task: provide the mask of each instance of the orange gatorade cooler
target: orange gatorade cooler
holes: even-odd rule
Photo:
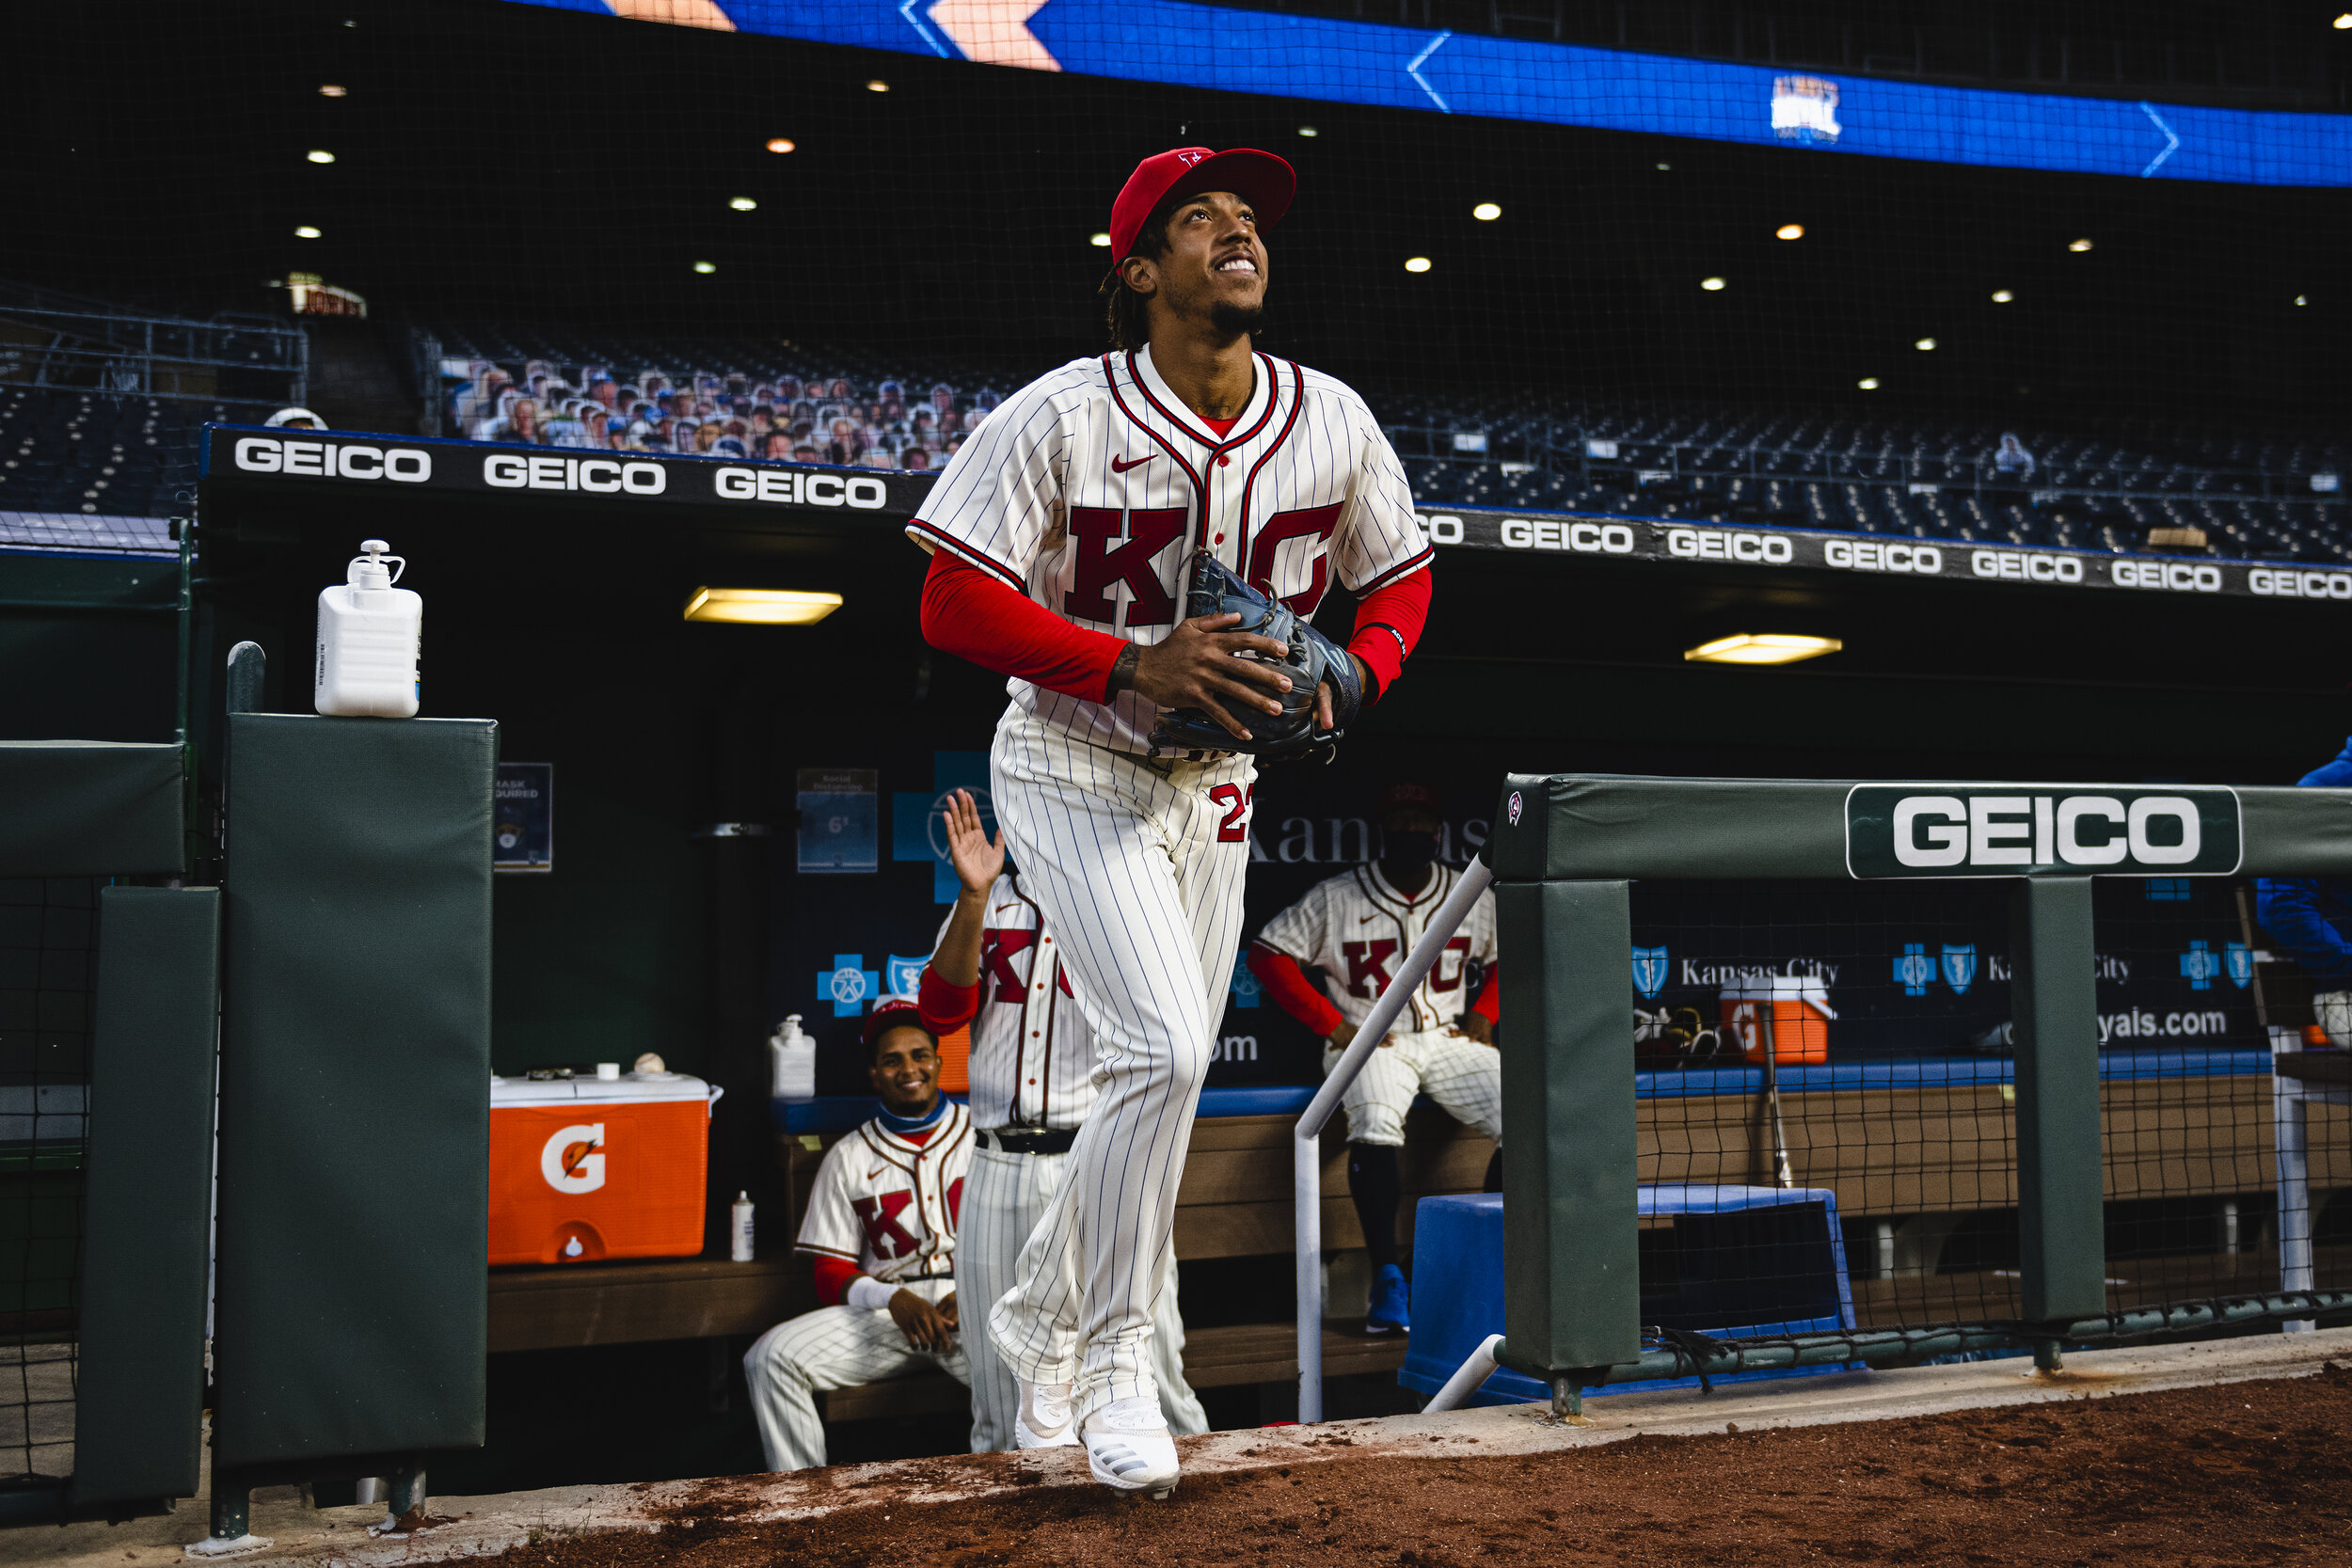
[[[1743,988],[1724,990],[1720,995],[1722,1029],[1735,1039],[1743,1061],[1759,1065],[1766,1060],[1766,1031],[1768,1020],[1775,1064],[1816,1063],[1828,1060],[1828,1023],[1836,1016],[1829,1005],[1825,983],[1814,977],[1772,976]]]
[[[708,1133],[711,1107],[723,1092],[694,1076],[665,1072],[635,1072],[565,1080],[491,1078],[488,1236],[489,1264],[541,1264],[627,1258],[697,1256],[703,1249]]]

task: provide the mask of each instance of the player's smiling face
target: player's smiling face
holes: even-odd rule
[[[919,1116],[927,1112],[937,1099],[941,1065],[931,1037],[920,1028],[901,1025],[886,1030],[876,1042],[870,1074],[873,1090],[891,1113],[900,1116]]]
[[[1232,192],[1205,192],[1187,197],[1173,208],[1167,226],[1168,251],[1147,261],[1160,304],[1180,320],[1215,322],[1232,330],[1248,331],[1263,309],[1268,280],[1268,256],[1250,204]]]

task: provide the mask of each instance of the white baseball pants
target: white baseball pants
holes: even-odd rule
[[[968,1385],[971,1380],[962,1347],[943,1354],[915,1350],[886,1308],[862,1308],[838,1305],[822,1307],[776,1324],[756,1339],[744,1355],[744,1368],[768,1467],[774,1472],[821,1466],[827,1463],[824,1428],[816,1407],[817,1393],[899,1378],[937,1367]],[[913,1280],[904,1287],[936,1304],[955,1290],[953,1279]]]
[[[1097,1042],[1099,1097],[1069,1154],[1066,1177],[1018,1260],[1016,1281],[990,1314],[989,1331],[1016,1373],[1036,1383],[1072,1382],[1076,1419],[1120,1399],[1157,1397],[1150,1345],[1188,1140],[1239,939],[1248,856],[1247,807],[1254,768],[1247,756],[1206,763],[1154,761],[1089,746],[1011,709],[999,724],[990,763],[993,806],[1024,880],[1062,944],[1062,961],[1074,971],[1076,1001]]]
[[[1404,1121],[1417,1094],[1425,1092],[1453,1117],[1500,1144],[1500,1056],[1497,1049],[1445,1028],[1394,1033],[1392,1044],[1375,1048],[1343,1097],[1350,1142],[1400,1147],[1405,1143]],[[1322,1067],[1327,1076],[1341,1058],[1340,1050],[1327,1045]]]
[[[999,1299],[1015,1284],[1020,1252],[1052,1205],[1068,1169],[1069,1154],[1008,1154],[982,1146],[974,1149],[960,1212],[955,1265],[959,1300],[988,1304]],[[1173,1244],[1165,1252],[1154,1307],[1150,1358],[1163,1415],[1176,1435],[1206,1433],[1207,1416],[1183,1374],[1184,1330],[1178,1305]],[[1017,1400],[1014,1371],[997,1352],[990,1334],[976,1331],[964,1340],[973,1397],[973,1452],[1014,1449]],[[1061,1255],[1074,1266],[1074,1254]]]

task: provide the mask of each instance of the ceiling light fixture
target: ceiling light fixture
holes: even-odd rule
[[[1428,257],[1418,257],[1407,258],[1404,264],[1406,271],[1417,274],[1425,273],[1432,269],[1432,261]]]
[[[2069,243],[2068,248],[2071,252],[2079,253],[2090,252],[2093,247],[2093,242],[2088,238],[2078,238]]]
[[[331,165],[337,161],[334,152],[323,150],[311,150],[307,154],[308,162],[318,165]]]
[[[865,85],[867,91],[878,93],[886,93],[891,90],[890,86],[886,81],[880,79],[870,79]]]
[[[1112,243],[1110,235],[1106,232],[1097,231],[1089,236],[1089,245],[1098,248],[1108,248]]]
[[[347,96],[347,89],[344,86],[328,84],[321,86],[317,90],[321,96],[331,98],[342,98]]]
[[[692,263],[692,269],[695,273],[707,275],[715,273],[716,269],[715,264],[707,261],[697,261]]]
[[[1670,171],[1672,166],[1670,163],[1661,161],[1655,164],[1655,168],[1659,171]]]
[[[2332,21],[2331,25],[2335,30],[2352,30],[2352,10],[2341,14]]]
[[[2294,304],[2298,307],[2304,307],[2307,303],[2307,296],[2303,294],[2299,294],[2295,297]]]
[[[738,212],[750,212],[756,209],[757,203],[754,198],[739,196],[731,198],[728,204],[731,209]]]
[[[1701,280],[1700,287],[1707,292],[1720,292],[1727,286],[1727,280],[1721,277],[1709,277]]]
[[[1784,241],[1794,241],[1804,237],[1805,231],[1802,224],[1789,223],[1780,226],[1775,231],[1775,237]]]
[[[1472,216],[1479,221],[1494,221],[1502,215],[1502,210],[1499,204],[1490,201],[1477,204],[1472,210]]]
[[[796,144],[793,140],[784,137],[773,137],[765,142],[765,149],[771,153],[780,154],[789,153],[796,150]]]
[[[1858,388],[1865,390],[1874,390],[1879,389],[1881,383],[1879,378],[1874,376],[1866,376],[1857,382]]]
[[[795,626],[814,625],[842,607],[843,599],[839,594],[807,591],[701,587],[693,594],[684,610],[685,620],[711,623]]]
[[[1297,128],[1297,135],[1304,138],[1312,139],[1320,135],[1317,128],[1311,125],[1304,125]]]
[[[1928,352],[1935,350],[1937,346],[1937,341],[1931,337],[1923,337],[1915,341],[1915,349],[1922,352]]]
[[[296,237],[304,239],[316,239],[322,237],[322,232],[317,227],[307,225],[297,226],[294,231]]]
[[[2015,296],[2011,290],[2004,288],[1994,291],[1991,294],[1991,300],[1994,303],[2006,304],[2013,301]]]
[[[1788,664],[1842,650],[1841,640],[1793,634],[1738,634],[1704,643],[1684,653],[1685,661],[1757,665]]]

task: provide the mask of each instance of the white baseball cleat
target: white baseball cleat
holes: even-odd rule
[[[1016,1376],[1018,1402],[1015,1425],[1016,1447],[1023,1450],[1076,1445],[1078,1440],[1072,1428],[1070,1383],[1035,1384]]]
[[[1160,1497],[1173,1488],[1179,1477],[1178,1457],[1156,1398],[1136,1397],[1116,1401],[1089,1416],[1080,1430],[1094,1479],[1120,1492],[1146,1492]]]

